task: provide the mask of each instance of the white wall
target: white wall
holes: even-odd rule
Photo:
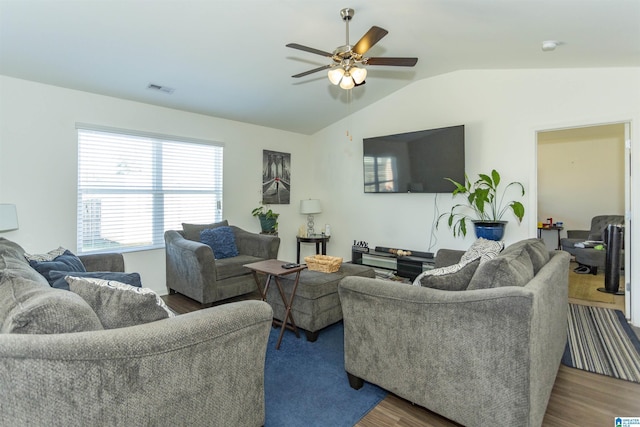
[[[379,245],[426,251],[432,244],[432,252],[442,247],[463,249],[469,247],[475,237],[470,232],[465,239],[454,239],[444,222],[431,240],[430,235],[432,224],[438,213],[447,212],[452,203],[450,195],[437,195],[437,209],[433,208],[436,196],[423,194],[363,194],[362,159],[362,139],[366,137],[462,124],[466,125],[466,171],[471,176],[497,168],[501,174],[504,182],[521,181],[528,192],[523,201],[527,210],[522,226],[512,219],[507,225],[505,244],[537,235],[536,131],[626,121],[632,124],[633,165],[640,165],[640,137],[637,130],[640,119],[640,68],[612,69],[478,70],[461,71],[419,81],[362,110],[314,135],[316,165],[314,181],[324,183],[320,197],[326,207],[322,221],[332,224],[332,240],[329,247],[330,254],[349,257],[353,239],[368,241],[371,247]],[[640,271],[635,271],[631,282],[636,284],[632,304],[632,318],[640,325]],[[640,202],[637,196],[634,201],[634,217],[640,224]],[[640,188],[639,172],[635,171],[633,188]],[[360,89],[375,90],[374,78]],[[640,265],[639,249],[632,254],[635,260],[632,264]],[[640,248],[640,235],[636,236],[631,247]],[[354,136],[352,142],[345,136],[346,129]]]
[[[292,192],[290,205],[272,205],[273,209],[280,213],[280,259],[295,260],[295,235],[300,221],[299,200],[306,197],[311,178],[307,172],[314,165],[308,155],[310,140],[307,136],[113,98],[0,76],[0,202],[17,204],[20,229],[2,236],[17,241],[27,252],[40,253],[61,246],[76,251],[77,136],[75,126],[77,122],[224,142],[224,216],[233,224],[251,231],[259,232],[259,222],[249,212],[259,204],[263,148],[292,154]],[[125,254],[126,270],[141,272],[143,284],[162,294],[166,293],[164,250],[153,250]]]

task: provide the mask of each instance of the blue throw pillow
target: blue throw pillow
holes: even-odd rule
[[[117,281],[123,283],[136,287],[142,287],[140,275],[137,273],[109,272],[79,272],[59,271],[53,270],[49,275],[53,282],[51,286],[55,288],[69,290],[69,285],[65,279],[66,276],[70,276],[84,278],[94,278],[113,281]]]
[[[201,231],[200,236],[201,242],[211,247],[213,251],[215,259],[221,259],[238,256],[238,252],[233,231],[228,225],[214,228]]]
[[[44,276],[52,287],[54,281],[50,276],[50,271],[79,272],[87,272],[81,260],[74,254],[67,249],[63,254],[58,256],[51,261],[35,261],[33,260],[29,261],[30,266],[43,276]]]

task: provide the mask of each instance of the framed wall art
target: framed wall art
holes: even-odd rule
[[[291,154],[267,150],[263,150],[263,165],[262,188],[262,204],[290,204],[291,174]]]

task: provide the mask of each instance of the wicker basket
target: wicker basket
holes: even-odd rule
[[[330,273],[338,271],[342,263],[343,258],[324,255],[316,255],[303,258],[307,264],[308,269],[314,271],[318,271],[326,273]]]

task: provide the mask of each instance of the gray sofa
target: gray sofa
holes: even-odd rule
[[[365,380],[466,426],[541,426],[566,342],[569,254],[562,251],[548,252],[537,238],[513,244],[494,259],[480,263],[476,261],[460,271],[460,275],[467,275],[468,289],[458,291],[438,289],[356,277],[347,277],[339,283],[339,293],[344,317],[345,367],[352,387],[359,388]],[[449,262],[457,262],[463,252],[439,251],[437,257],[447,257]]]
[[[604,241],[605,239],[604,233],[609,224],[620,225],[624,224],[624,215],[600,215],[598,216],[594,216],[591,221],[590,230],[567,230],[567,238],[563,238],[560,242],[562,250],[566,251],[575,256],[577,251],[581,249],[581,248],[574,246],[578,243],[582,243],[586,240]],[[604,267],[603,262],[601,267]]]
[[[90,314],[91,306],[82,307],[83,300],[76,293],[50,287],[45,278],[31,268],[24,257],[24,250],[14,242],[0,238],[0,350],[0,413],[3,425],[20,426],[229,426],[233,425],[260,426],[264,424],[264,367],[267,342],[272,319],[272,310],[266,302],[254,301],[235,303],[128,327],[105,330],[95,326],[79,331],[83,323],[79,318]],[[86,269],[122,271],[124,266],[121,254],[80,257]],[[34,333],[32,323],[40,323],[49,333]],[[31,333],[6,332],[12,328],[24,331],[32,327]]]
[[[170,230],[165,232],[166,270],[166,284],[169,293],[177,292],[197,301],[206,306],[218,301],[256,291],[257,287],[250,270],[242,265],[264,260],[277,258],[280,242],[277,236],[252,233],[231,225],[239,255],[223,259],[216,259],[211,247],[200,242],[200,232],[206,229],[230,225],[227,220],[218,223],[197,225],[193,224],[183,224],[183,231]]]

